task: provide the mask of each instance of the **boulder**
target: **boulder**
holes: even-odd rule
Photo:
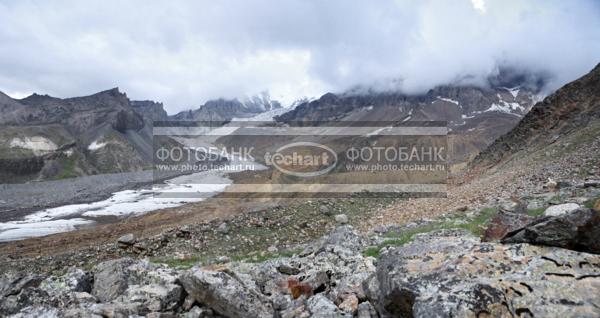
[[[135,235],[130,233],[120,237],[117,241],[118,244],[123,247],[131,246],[135,244],[136,242],[136,237],[134,236]]]
[[[113,300],[124,293],[128,286],[128,281],[130,273],[128,267],[134,264],[134,260],[127,258],[120,259],[112,260],[98,264],[94,269],[94,282],[92,290],[92,294],[101,302],[105,302]]]
[[[336,305],[323,295],[319,294],[309,298],[306,302],[306,307],[310,312],[312,314],[311,317],[318,318],[328,318],[345,317],[343,313],[338,309]]]
[[[376,279],[379,286],[378,299],[372,300],[382,317],[549,317],[597,317],[600,313],[597,303],[600,290],[600,256],[563,249],[522,244],[506,245],[495,243],[482,243],[467,232],[455,230],[442,230],[416,236],[412,242],[404,246],[384,249],[377,265]]]
[[[228,234],[229,232],[229,228],[227,224],[227,223],[223,222],[225,223],[221,223],[217,228],[217,232],[221,233],[222,234]]]
[[[485,231],[482,237],[482,241],[486,242],[499,240],[505,237],[507,233],[521,228],[535,219],[535,218],[525,214],[522,214],[507,212],[500,210],[494,218],[490,222],[489,226]]]
[[[125,296],[123,296],[123,302],[137,305],[138,312],[142,313],[168,311],[175,309],[182,299],[182,290],[181,286],[174,284],[168,284],[164,285],[160,284],[150,284],[146,285],[133,285],[128,288]]]
[[[329,215],[331,214],[330,209],[330,208],[325,205],[321,205],[319,208],[320,213],[324,214],[325,215]]]
[[[502,240],[503,243],[527,243],[537,245],[555,246],[578,251],[599,254],[600,248],[600,213],[589,209],[579,209],[569,213],[556,216],[546,216],[528,224],[522,228],[508,233]]]
[[[347,215],[343,214],[338,214],[336,215],[335,216],[335,221],[339,224],[346,224],[348,223],[348,219]]]
[[[262,295],[256,287],[249,284],[234,273],[226,269],[204,268],[194,268],[183,273],[179,279],[185,290],[188,294],[192,295],[197,302],[207,306],[219,314],[225,316],[234,318],[241,317],[273,317],[274,311],[266,296]]]
[[[547,208],[544,212],[544,216],[557,216],[572,212],[580,208],[579,204],[573,203],[566,203],[564,204],[554,205]]]

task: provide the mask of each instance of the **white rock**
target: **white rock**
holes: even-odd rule
[[[579,204],[573,203],[567,203],[563,204],[551,206],[545,210],[544,215],[545,216],[558,216],[569,213],[576,210],[580,208]]]

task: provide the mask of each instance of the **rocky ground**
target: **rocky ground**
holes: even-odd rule
[[[600,315],[600,246],[600,182],[589,182],[579,185],[548,185],[555,191],[496,207],[473,209],[399,226],[380,227],[368,235],[361,235],[351,225],[345,225],[349,215],[334,215],[337,226],[319,240],[283,251],[269,247],[271,254],[239,259],[224,257],[190,260],[178,258],[167,261],[150,258],[135,259],[137,238],[126,235],[119,240],[120,249],[131,256],[105,261],[88,268],[64,267],[50,275],[7,271],[0,281],[0,313],[15,317],[296,317],[543,317],[552,316],[575,317],[596,317]],[[237,243],[234,233],[243,229],[231,221],[217,226],[215,235],[221,235],[223,240]],[[206,229],[185,228],[171,234],[189,241]],[[318,211],[325,215],[338,212],[323,204]]]
[[[117,228],[100,227],[81,234],[77,232],[0,246],[0,253],[6,258],[0,262],[0,314],[19,317],[90,317],[114,317],[137,316],[162,317],[469,317],[600,317],[600,179],[598,134],[585,132],[513,161],[504,163],[481,175],[465,175],[452,179],[447,198],[413,199],[372,199],[360,198],[304,201],[244,202],[248,209],[242,211],[216,199],[134,219]]]

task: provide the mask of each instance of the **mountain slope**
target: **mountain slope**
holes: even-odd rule
[[[2,94],[0,100],[0,147],[2,151],[0,158],[0,179],[4,182],[16,182],[33,180],[62,178],[101,173],[136,171],[149,166],[152,156],[152,140],[151,119],[147,119],[142,112],[138,113],[125,94],[115,88],[88,96],[62,99],[44,95],[34,94],[18,101]]]
[[[536,105],[532,109],[518,124],[513,130],[499,138],[473,160],[473,166],[489,166],[509,159],[517,154],[522,155],[533,152],[564,139],[568,136],[598,124],[600,116],[600,63],[591,72],[577,80],[566,85]]]
[[[539,89],[516,86],[512,88],[500,87],[486,89],[473,86],[448,86],[437,87],[422,95],[406,95],[399,93],[349,93],[337,95],[330,93],[323,95],[320,99],[301,104],[292,111],[275,118],[279,121],[328,121],[332,120],[355,121],[448,121],[451,163],[455,164],[468,161],[477,153],[499,136],[507,132],[527,113],[538,97]]]
[[[278,109],[282,107],[280,103],[271,99],[267,92],[262,94],[241,100],[235,99],[219,99],[209,101],[195,110],[184,111],[169,117],[169,120],[203,121],[227,121],[236,118],[249,118],[261,113]]]

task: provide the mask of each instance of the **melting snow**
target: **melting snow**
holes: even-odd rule
[[[511,88],[505,88],[506,90],[510,92],[514,99],[515,98],[518,96],[520,89],[520,88],[518,85],[517,87]]]
[[[83,226],[95,224],[95,221],[79,218],[73,218],[75,219],[59,220],[55,220],[31,223],[17,222],[0,223],[0,242],[9,241],[33,237],[43,236],[62,232],[71,231]]]
[[[105,142],[98,142],[98,140],[94,141],[88,146],[88,150],[93,151],[95,151],[102,148],[106,146],[108,144]]]
[[[444,98],[440,96],[437,96],[437,99],[440,100],[451,103],[458,105],[459,105],[459,102],[458,101],[447,98]]]

